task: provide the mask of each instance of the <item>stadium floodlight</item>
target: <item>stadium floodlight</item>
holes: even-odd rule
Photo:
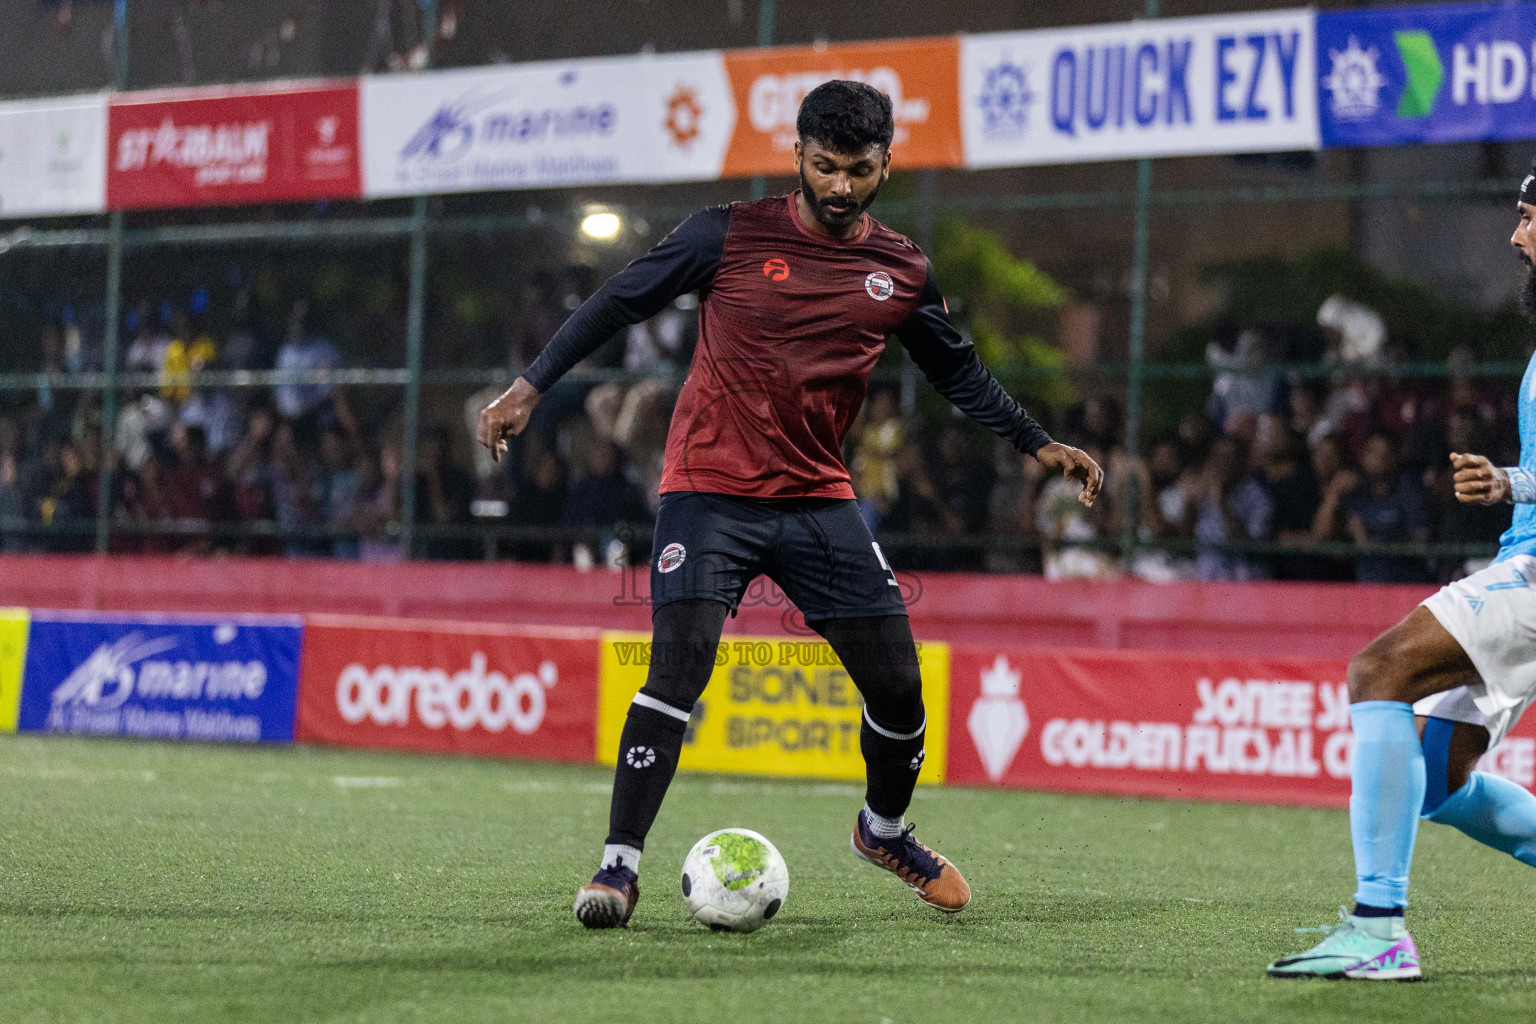
[[[581,233],[587,238],[600,241],[610,241],[617,237],[624,225],[620,216],[612,211],[601,207],[589,207],[580,223]]]

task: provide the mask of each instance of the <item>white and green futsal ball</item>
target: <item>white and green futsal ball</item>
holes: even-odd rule
[[[747,829],[731,828],[711,833],[698,841],[685,859],[681,882],[682,892],[693,918],[713,929],[747,932],[758,930],[781,910],[789,888],[787,867],[781,855],[771,842],[759,833]]]

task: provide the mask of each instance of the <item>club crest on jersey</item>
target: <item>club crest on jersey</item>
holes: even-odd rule
[[[892,297],[895,289],[893,280],[890,275],[882,271],[877,271],[869,274],[865,281],[865,288],[870,297],[878,301],[885,301]]]
[[[659,572],[668,573],[676,569],[683,564],[686,554],[686,549],[682,544],[674,542],[666,546],[658,557],[657,566]]]

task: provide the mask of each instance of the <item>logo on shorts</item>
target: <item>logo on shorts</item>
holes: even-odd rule
[[[636,746],[628,749],[626,753],[626,762],[632,767],[638,769],[644,769],[653,765],[656,760],[656,752],[651,748],[644,746]]]
[[[924,762],[926,754],[925,748],[919,751],[911,760],[910,765],[910,770],[914,771],[918,771]]]
[[[658,558],[657,565],[658,571],[662,573],[668,573],[676,569],[683,564],[686,554],[685,548],[682,544],[674,542],[665,547]]]
[[[866,276],[865,287],[868,294],[877,301],[886,301],[894,295],[894,282],[890,275],[882,271],[876,271]]]
[[[770,258],[763,265],[763,275],[776,282],[781,282],[787,279],[790,273],[789,267],[786,261],[780,258]]]

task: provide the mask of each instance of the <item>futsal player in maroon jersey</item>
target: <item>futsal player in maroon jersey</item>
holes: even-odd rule
[[[795,157],[802,187],[786,195],[710,208],[688,217],[654,248],[609,280],[573,314],[527,371],[479,416],[478,440],[498,456],[525,426],[542,393],[617,331],[652,317],[681,294],[699,291],[699,341],[671,420],[665,453],[651,569],[653,644],[647,682],[632,701],[620,741],[607,837],[598,873],[576,895],[574,914],[587,928],[623,927],[635,909],[643,844],[676,770],[690,714],[710,678],[723,624],[758,574],[772,578],[837,654],[865,700],[860,743],[868,787],[850,839],[855,854],[896,874],[926,905],[956,913],[970,902],[969,884],[952,864],[918,840],[904,819],[924,757],[925,715],[917,655],[900,587],[857,509],[841,444],[865,397],[868,379],[889,335],[896,336],[933,386],[958,408],[1045,465],[1083,483],[1081,501],[1091,505],[1102,484],[1102,470],[1086,453],[1054,441],[1002,388],[950,322],[930,262],[913,242],[872,219],[866,212],[889,173],[894,125],[890,98],[865,84],[833,80],[809,92],[798,111]]]

